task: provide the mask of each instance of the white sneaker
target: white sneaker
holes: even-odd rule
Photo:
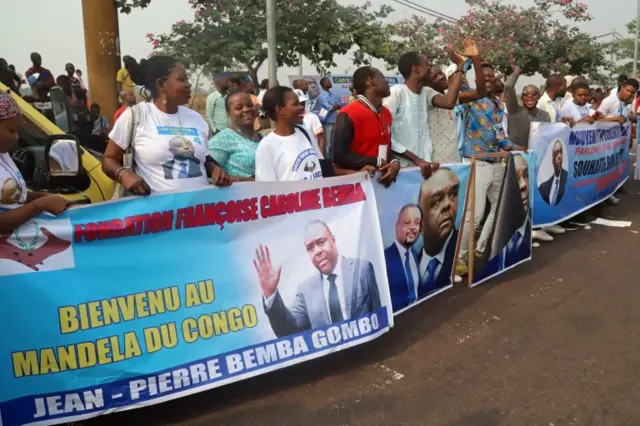
[[[463,279],[462,277],[456,274],[455,276],[454,274],[454,282],[455,284],[459,284],[462,283]]]
[[[546,241],[547,242],[553,241],[554,238],[543,230],[535,230],[532,232],[532,236],[534,240]]]
[[[563,234],[567,231],[565,229],[557,225],[553,225],[553,226],[546,227],[542,229],[545,233],[558,234]]]
[[[610,200],[613,205],[618,205],[620,202],[620,198],[616,197],[615,195],[611,195]]]

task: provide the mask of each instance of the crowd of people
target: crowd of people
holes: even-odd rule
[[[636,121],[638,81],[623,75],[611,92],[591,88],[586,77],[549,75],[543,90],[531,84],[516,92],[520,70],[516,65],[503,84],[490,63],[484,62],[474,40],[465,40],[461,50],[445,46],[451,64],[431,64],[426,53],[406,52],[398,60],[398,70],[405,82],[391,87],[381,71],[368,65],[355,70],[352,80],[353,97],[343,106],[333,94],[330,77],[317,81],[301,78],[293,82],[293,88],[282,86],[272,87],[263,79],[257,92],[251,79],[236,75],[216,75],[213,92],[207,97],[205,117],[186,106],[191,98],[191,85],[185,67],[171,56],[156,56],[138,61],[126,55],[116,78],[121,107],[116,113],[113,126],[102,116],[98,105],[89,103],[81,72],[70,63],[56,80],[37,53],[31,55],[33,65],[23,78],[0,58],[0,81],[18,93],[25,82],[32,88],[31,101],[41,112],[49,90],[58,84],[78,110],[88,105],[91,134],[100,136],[106,143],[102,171],[134,195],[205,188],[210,185],[224,186],[243,181],[285,181],[314,179],[359,172],[380,173],[378,181],[387,186],[392,185],[402,167],[419,166],[427,178],[443,163],[471,162],[472,155],[476,158],[475,207],[476,229],[472,230],[470,213],[466,215],[457,273],[465,276],[469,262],[469,232],[480,232],[475,255],[482,255],[492,228],[504,172],[501,160],[488,154],[528,149],[531,122],[564,122],[571,126],[579,123]],[[17,136],[15,108],[0,116],[1,159],[8,163],[10,144]],[[534,232],[534,239],[549,241],[557,234],[578,228],[568,222]],[[53,210],[43,200],[34,207],[0,215],[13,214],[25,221],[41,210],[60,211],[57,200]],[[591,213],[608,218],[610,205],[620,200],[614,195]],[[134,87],[142,87],[150,96],[149,102],[136,102]],[[560,175],[550,182],[550,201],[557,201]],[[476,87],[471,86],[465,75],[473,68]],[[9,105],[13,100],[3,95],[2,102]],[[22,198],[15,202],[30,202]]]

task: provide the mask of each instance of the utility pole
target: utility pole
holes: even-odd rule
[[[269,87],[275,87],[277,84],[277,62],[276,57],[277,53],[276,38],[276,27],[275,0],[266,0],[267,33],[268,55],[268,69]]]
[[[299,76],[303,77],[303,55],[301,54],[299,54],[299,68],[298,72]],[[638,0],[639,1],[640,3],[640,0]]]
[[[616,34],[616,30],[614,29],[613,28],[611,35],[612,33],[611,52],[611,61],[612,67],[610,77],[613,81],[614,80],[614,76],[613,78],[614,72],[614,53],[613,44],[615,41]]]
[[[640,30],[640,0],[637,0],[637,9],[636,26],[634,46],[634,50],[633,69],[632,78],[636,78],[637,74],[638,48],[638,41]]]
[[[108,117],[112,117],[117,109],[117,94],[116,75],[120,65],[119,38],[118,13],[114,0],[82,0],[83,19],[87,65],[87,76],[91,101],[100,105],[102,114]]]

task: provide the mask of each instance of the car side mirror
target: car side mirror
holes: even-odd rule
[[[81,161],[82,153],[79,142],[76,136],[67,134],[60,135],[50,135],[45,150],[45,170],[50,176],[59,177],[69,177],[78,176],[82,170],[82,163]]]

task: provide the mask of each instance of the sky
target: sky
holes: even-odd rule
[[[30,66],[29,54],[36,50],[43,56],[43,65],[48,68],[56,75],[64,73],[64,65],[71,61],[78,69],[86,70],[86,62],[82,18],[81,0],[55,0],[55,7],[51,7],[52,0],[22,0],[2,3],[3,24],[0,28],[0,55],[22,73]],[[172,24],[179,20],[190,20],[194,15],[187,0],[155,0],[145,9],[136,9],[129,15],[121,14],[119,20],[121,52],[137,58],[147,57],[153,49],[144,36],[148,33],[156,34],[170,31]],[[635,16],[635,2],[628,0],[581,0],[587,4],[594,20],[578,24],[581,29],[594,35],[609,33],[614,29],[622,35],[627,36],[625,24]],[[445,2],[433,0],[413,0],[415,2],[453,17],[460,17],[469,7],[464,0],[449,0]],[[391,19],[399,20],[418,13],[391,0],[371,0],[374,7],[387,3],[395,9]],[[348,56],[336,58],[337,68],[331,70],[334,74],[351,73],[355,70]],[[297,68],[279,68],[278,73],[279,82],[287,82],[287,76],[297,74]],[[540,77],[522,77],[519,82],[519,86],[530,83],[539,84],[543,81]],[[520,6],[531,6],[534,0],[502,0]],[[304,74],[315,74],[314,68],[306,60],[303,65]],[[366,0],[337,0],[342,4],[363,4]],[[260,79],[267,77],[266,62],[258,73]],[[374,61],[373,65],[385,70],[383,61]],[[24,13],[30,11],[46,11],[46,13]]]

